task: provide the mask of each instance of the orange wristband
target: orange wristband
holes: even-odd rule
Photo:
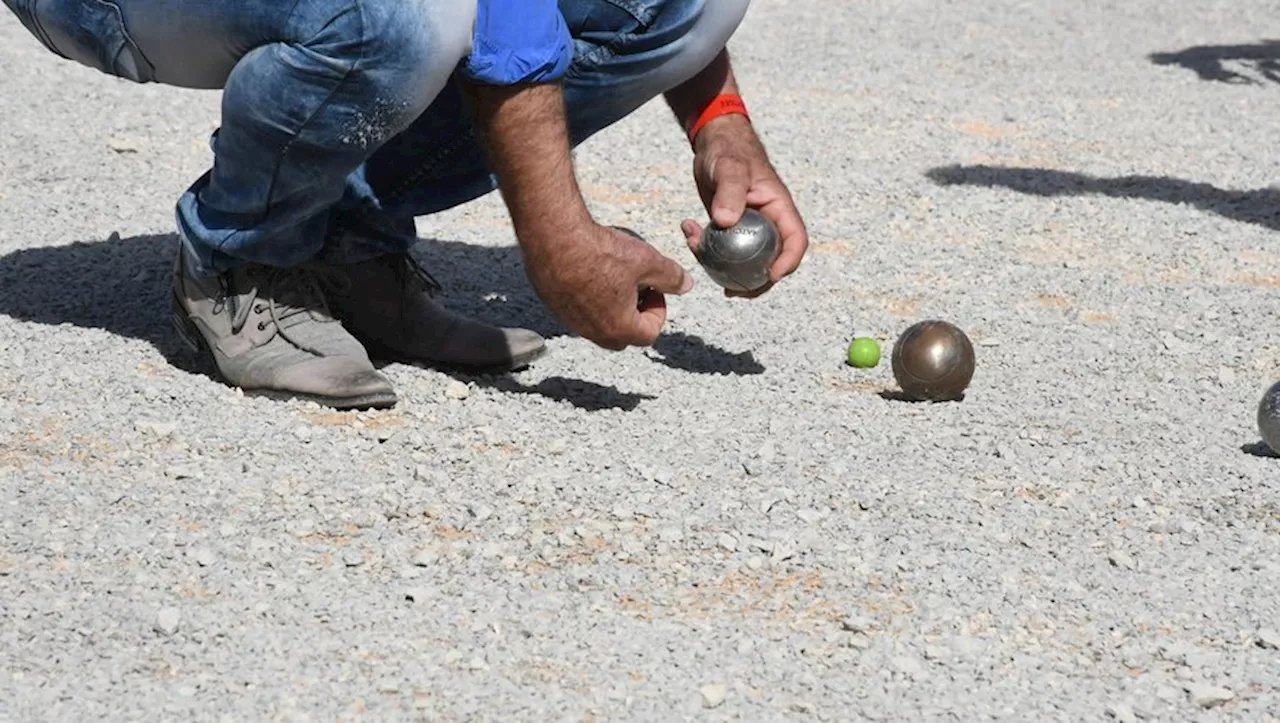
[[[718,117],[729,114],[738,114],[749,117],[744,101],[740,96],[733,94],[720,94],[715,97],[686,129],[689,141],[692,144],[700,130],[709,122]]]

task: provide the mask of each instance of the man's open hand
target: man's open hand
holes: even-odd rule
[[[666,320],[665,294],[685,294],[693,287],[693,279],[683,267],[648,244],[622,231],[590,222],[570,232],[573,237],[554,240],[529,239],[524,245],[529,249],[525,266],[531,284],[545,305],[563,322],[583,337],[604,348],[616,351],[632,346],[648,346],[655,342]],[[553,250],[543,256],[541,249]]]
[[[693,287],[693,279],[684,268],[641,240],[621,230],[600,225],[593,220],[576,184],[560,87],[546,84],[504,87],[464,84],[483,144],[493,165],[523,253],[527,278],[545,305],[575,332],[610,351],[653,344],[666,321],[665,294],[684,294]]]

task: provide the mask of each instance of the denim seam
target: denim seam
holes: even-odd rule
[[[581,78],[581,69],[585,66],[593,68],[612,58],[617,57],[624,40],[632,36],[648,31],[652,26],[656,12],[644,13],[627,0],[605,0],[631,15],[637,23],[636,29],[631,33],[618,33],[607,43],[584,55],[583,62],[572,64],[566,74],[567,78]]]
[[[469,131],[464,135],[460,136],[445,144],[426,162],[417,165],[413,172],[402,177],[401,181],[387,193],[383,195],[384,199],[381,205],[394,205],[402,200],[402,194],[415,185],[445,160],[461,149],[466,141],[472,138],[473,134]],[[355,215],[356,221],[362,221],[370,216],[371,209],[361,209]]]
[[[30,26],[38,39],[52,52],[65,59],[70,59],[67,55],[55,46],[50,35],[40,22],[37,5],[38,0],[18,0],[20,10],[30,22]]]
[[[282,26],[284,28],[289,28],[291,25],[300,5],[303,0],[294,0],[292,6],[291,6]]]
[[[139,75],[145,75],[146,80],[155,79],[155,66],[132,37],[124,20],[123,12],[117,3],[112,0],[93,0],[96,4],[114,15],[114,19],[123,40],[126,45],[125,52],[134,52],[139,60],[145,64],[146,68],[138,67]]]
[[[463,147],[464,143],[475,136],[470,125],[466,134],[454,138],[440,147],[427,161],[417,165],[411,173],[405,174],[397,184],[385,194],[380,194],[383,200],[381,205],[394,205],[402,199],[402,194],[417,183],[432,170]],[[362,221],[370,216],[371,209],[361,209],[354,214],[356,221]]]
[[[299,135],[304,131],[315,117],[330,101],[337,92],[347,81],[360,65],[364,59],[365,50],[363,42],[360,56],[355,60],[329,92],[325,98],[302,123],[295,134],[285,145],[279,154],[272,175],[270,187],[263,212],[258,217],[259,222],[268,213],[271,206],[280,168]],[[365,16],[361,0],[353,0],[353,4],[357,10],[361,24],[360,31],[360,37],[367,41]],[[225,246],[234,238],[245,231],[237,229],[220,241],[216,248],[217,252],[222,253]],[[294,11],[299,3],[295,2]]]
[[[631,0],[604,0],[607,2],[629,13],[640,23],[646,26],[653,21],[651,16],[656,13],[651,7],[647,18],[646,14],[640,4]]]

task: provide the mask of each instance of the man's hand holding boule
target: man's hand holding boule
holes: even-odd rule
[[[684,268],[643,241],[617,229],[601,225],[592,218],[575,179],[560,86],[551,84],[502,87],[475,85],[466,86],[484,143],[524,255],[526,274],[543,303],[574,332],[610,351],[653,344],[666,320],[665,294],[687,294],[694,281]]]

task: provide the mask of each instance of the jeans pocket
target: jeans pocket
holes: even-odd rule
[[[113,0],[27,0],[34,25],[43,33],[42,40],[59,55],[104,73],[138,83],[153,82],[155,75],[154,68],[128,33],[120,6]],[[25,1],[17,0],[19,6]]]

